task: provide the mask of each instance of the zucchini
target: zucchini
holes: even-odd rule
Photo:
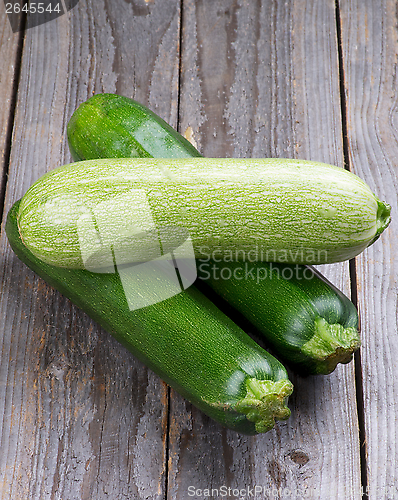
[[[94,158],[152,157],[161,157],[165,152],[167,157],[178,158],[185,158],[201,156],[188,140],[183,137],[163,120],[147,108],[132,99],[112,94],[97,94],[88,100],[75,111],[67,125],[68,142],[73,160],[78,161]]]
[[[214,259],[209,255],[198,263],[198,274],[201,279],[255,325],[258,331],[274,349],[282,360],[301,374],[327,374],[334,370],[337,363],[349,361],[360,342],[358,330],[358,313],[353,303],[318,272],[308,266],[270,263],[238,262],[228,262],[213,255]],[[170,145],[178,134],[173,130],[169,139],[170,127],[152,112],[131,99],[111,94],[104,94],[91,98],[78,107],[68,125],[68,141],[74,157],[81,159],[112,158],[127,153],[125,149],[119,149],[119,140],[115,140],[115,135],[120,134],[136,140],[143,120],[153,133],[151,144],[153,157],[174,157],[181,153],[179,148],[183,141],[182,137],[175,152]],[[187,155],[191,155],[192,149],[190,143],[186,150]],[[192,156],[200,156],[196,149]],[[163,128],[163,133],[159,133],[159,127]],[[123,120],[122,132],[119,125]],[[385,223],[389,223],[387,213]],[[122,121],[118,113],[123,115]],[[100,152],[98,144],[102,144]],[[111,105],[106,104],[109,99]]]
[[[302,375],[331,373],[339,363],[348,363],[352,358],[352,354],[360,346],[358,313],[353,303],[340,291],[316,270],[309,266],[274,263],[252,263],[201,261],[198,266],[198,276],[209,286],[255,326],[259,333],[266,338],[274,353],[285,363]]]
[[[154,247],[147,237],[147,231],[156,231],[161,227],[184,227],[191,237],[196,257],[200,259],[208,254],[232,260],[259,260],[291,263],[318,264],[345,260],[354,257],[377,239],[390,221],[390,208],[375,196],[364,181],[344,169],[333,166],[299,160],[274,159],[190,158],[180,159],[128,158],[87,160],[59,167],[42,176],[23,196],[18,213],[18,224],[22,239],[33,254],[52,265],[73,268],[85,268],[78,228],[85,233],[87,219],[106,225],[120,263],[141,262],[152,258]],[[93,266],[103,267],[109,247],[93,240],[85,242],[92,249],[91,262]]]
[[[16,202],[8,214],[6,224],[6,234],[13,250],[21,260],[48,283],[67,297],[109,332],[138,358],[183,396],[210,417],[227,427],[248,435],[269,431],[274,425],[275,419],[287,419],[291,413],[286,404],[293,387],[282,364],[258,345],[226,316],[209,300],[195,288],[191,287],[170,298],[147,307],[131,311],[118,273],[96,273],[85,270],[73,270],[51,266],[34,256],[23,243],[18,230],[17,217],[20,202]],[[143,283],[142,294],[146,286],[151,294],[154,286],[173,287],[165,274]]]

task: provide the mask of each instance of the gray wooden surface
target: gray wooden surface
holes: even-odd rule
[[[213,492],[212,498],[248,498],[293,499],[351,499],[394,500],[398,498],[397,443],[398,392],[397,291],[396,219],[379,241],[352,262],[321,267],[322,272],[360,305],[363,345],[354,362],[340,367],[330,376],[303,378],[290,374],[296,389],[289,402],[293,416],[265,435],[247,437],[222,428],[182,399],[83,313],[31,272],[14,256],[4,235],[4,215],[0,243],[0,499],[200,499]],[[0,126],[1,210],[7,211],[43,173],[71,160],[66,143],[66,125],[75,108],[96,92],[113,92],[132,97],[153,109],[192,141],[204,155],[218,157],[291,157],[317,160],[350,168],[396,209],[398,143],[397,92],[398,16],[395,2],[364,0],[257,0],[82,0],[66,16],[14,35],[0,3]]]

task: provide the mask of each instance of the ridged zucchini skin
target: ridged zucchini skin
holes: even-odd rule
[[[339,290],[315,269],[309,266],[281,264],[277,263],[219,262],[198,262],[198,276],[209,286],[254,325],[260,334],[265,337],[273,352],[286,364],[301,375],[329,374],[335,369],[338,363],[348,363],[352,358],[352,354],[360,347],[359,322],[357,310],[353,303]]]
[[[70,119],[67,128],[68,144],[74,161],[96,158],[151,157],[158,157],[161,151],[166,152],[168,157],[175,158],[185,158],[201,156],[188,140],[175,131],[171,126],[150,110],[133,99],[113,94],[106,93],[95,95],[79,106]]]
[[[114,248],[120,253],[120,262],[140,262],[151,258],[152,248],[137,238],[135,247],[123,248],[130,227],[137,228],[138,233],[165,226],[183,227],[190,233],[197,259],[209,254],[230,258],[309,264],[319,264],[347,260],[357,255],[377,239],[390,220],[390,208],[376,197],[363,180],[342,168],[307,161],[280,159],[187,158],[183,159],[129,158],[88,160],[58,167],[41,177],[22,198],[18,215],[20,234],[25,244],[36,256],[53,265],[74,268],[84,268],[78,231],[80,221],[97,210],[95,218],[106,220],[108,234],[112,234]],[[95,249],[99,267],[106,252],[99,242]]]
[[[191,287],[172,297],[159,303],[133,311],[128,307],[123,287],[118,274],[93,273],[86,270],[73,270],[51,266],[34,256],[26,247],[20,238],[17,221],[20,202],[16,202],[8,214],[6,224],[6,234],[13,250],[22,261],[48,283],[67,297],[97,322],[167,383],[206,414],[221,424],[238,432],[251,435],[269,431],[274,425],[275,419],[287,419],[291,413],[286,404],[293,387],[282,364],[262,348],[226,316],[209,300],[195,288]],[[167,278],[162,276],[162,286],[167,287]],[[142,284],[150,287],[153,283]]]
[[[239,262],[222,262],[218,259],[206,258],[198,263],[198,274],[201,279],[255,325],[258,331],[278,354],[281,359],[301,375],[330,373],[338,363],[348,361],[360,342],[358,328],[358,313],[353,303],[316,270],[307,266],[271,263]],[[92,108],[97,105],[101,107],[100,114],[105,112],[100,99],[95,96],[79,106],[74,115],[75,119],[68,124],[69,144],[79,158],[91,159],[119,157],[121,152],[114,138],[120,120],[117,113],[108,114],[106,124],[101,120],[97,123],[98,112]],[[164,126],[164,121],[135,101],[129,100],[125,112],[130,115],[130,119],[123,119],[127,134],[136,137],[136,130],[141,128],[141,120],[135,121],[136,113],[131,109],[137,107],[138,113],[145,112],[148,129],[158,131],[158,126]],[[169,131],[169,126],[163,128],[164,133],[155,133],[152,139],[152,156],[162,158],[180,154],[179,149],[173,152],[167,139]],[[126,98],[114,94],[111,100],[120,102],[119,113],[124,107]],[[91,145],[102,141],[104,145],[101,151]],[[191,154],[192,148],[190,144],[186,151],[187,155]],[[194,156],[200,156],[196,148]],[[76,130],[80,135],[76,141]],[[173,131],[173,139],[177,132]]]

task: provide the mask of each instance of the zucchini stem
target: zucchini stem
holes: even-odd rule
[[[352,358],[353,352],[359,348],[360,344],[359,332],[357,328],[353,327],[344,328],[342,324],[330,324],[323,318],[319,317],[315,319],[315,335],[306,343],[301,348],[302,352],[315,360],[316,369],[316,373],[321,374],[329,374],[335,369],[338,363],[348,363]]]
[[[239,413],[245,414],[247,419],[255,424],[256,433],[263,433],[272,429],[275,424],[275,420],[287,420],[290,416],[291,412],[287,405],[287,398],[293,393],[293,385],[289,380],[285,379],[276,382],[269,380],[260,380],[253,378],[246,379],[246,388],[247,392],[245,398],[240,401],[235,405],[234,409]]]
[[[388,204],[380,200],[376,196],[377,202],[377,206],[378,206],[377,210],[376,223],[376,233],[374,238],[369,244],[369,246],[375,242],[390,223],[391,219],[390,212],[391,214],[391,206]]]

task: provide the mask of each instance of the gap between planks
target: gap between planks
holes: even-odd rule
[[[363,500],[368,500],[367,450],[367,446],[365,424],[365,416],[361,354],[359,349],[354,356],[355,387],[358,416],[358,423],[360,446],[361,479],[362,493]],[[340,0],[335,0],[335,11],[339,74],[340,100],[342,122],[343,142],[344,168],[351,170],[350,166],[348,136],[347,116],[346,87],[344,69],[342,32],[340,6]],[[349,271],[351,287],[351,300],[358,309],[357,275],[355,258],[349,261]]]
[[[12,133],[14,124],[16,104],[21,73],[23,47],[25,35],[26,13],[23,13],[21,20],[20,29],[18,33],[18,39],[14,65],[15,69],[12,84],[12,90],[9,114],[6,126],[6,130],[4,158],[3,168],[0,179],[0,228],[2,224],[4,213],[6,188],[8,176],[11,153],[12,141]]]

